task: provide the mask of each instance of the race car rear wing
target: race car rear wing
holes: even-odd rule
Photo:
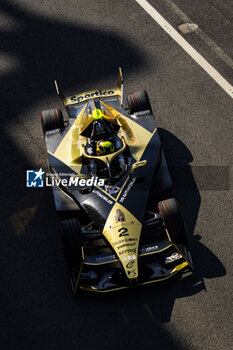
[[[58,86],[58,84],[56,80],[54,81],[57,94],[61,99],[65,107],[67,107],[74,104],[78,104],[90,99],[97,97],[100,98],[116,96],[118,96],[121,107],[123,104],[123,77],[121,67],[119,67],[117,87],[113,89],[97,90],[89,91],[74,95],[69,97],[65,97],[65,96],[61,91]]]

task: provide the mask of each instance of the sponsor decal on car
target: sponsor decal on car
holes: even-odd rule
[[[136,248],[132,249],[129,249],[123,250],[119,252],[119,255],[125,254],[129,254],[136,253]]]
[[[74,95],[70,97],[64,99],[64,102],[65,106],[72,104],[81,102],[87,100],[91,98],[100,97],[98,98],[111,96],[119,94],[119,92],[113,89],[114,90],[103,90],[99,89],[101,90],[95,90],[77,95]]]
[[[140,249],[140,253],[142,254],[155,251],[158,250],[159,246],[158,245],[154,245],[154,246],[143,247]]]
[[[116,186],[113,186],[105,185],[105,191],[109,193],[110,195],[115,194],[118,192],[119,192],[120,188]]]
[[[125,238],[123,239],[122,239],[113,243],[113,246],[124,243],[131,242],[136,242],[139,240],[136,238]]]
[[[95,261],[99,262],[97,261],[110,261],[115,259],[115,255],[112,255],[108,256],[97,257],[96,256]]]
[[[132,277],[136,277],[137,273],[136,274],[136,269],[132,270],[127,270],[128,277],[129,275],[132,279]]]
[[[130,261],[130,262],[126,264],[127,269],[128,268],[132,268],[134,266],[135,262],[136,261]]]
[[[128,194],[128,193],[136,180],[136,178],[133,178],[129,183],[127,187],[123,193],[123,194],[120,199],[119,202],[122,203],[123,203]]]
[[[135,260],[132,260],[130,261],[126,264],[127,274],[130,278],[136,277],[137,274],[135,266]]]
[[[137,116],[138,115],[146,115],[151,114],[151,110],[145,110],[143,111],[139,111],[134,113],[133,115]]]
[[[171,255],[166,257],[165,260],[165,264],[168,264],[173,262],[182,258],[182,255],[180,253],[176,252],[172,253]]]
[[[96,194],[98,196],[104,200],[109,204],[113,204],[113,201],[111,200],[99,191],[95,190],[91,191]]]
[[[132,260],[136,260],[136,256],[134,255],[129,255],[125,257],[121,260],[123,261]]]
[[[133,243],[125,243],[118,246],[117,245],[117,249],[121,249],[125,247],[131,247],[136,245],[136,242],[131,242]]]

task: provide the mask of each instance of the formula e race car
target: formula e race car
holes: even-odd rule
[[[102,292],[164,280],[178,273],[194,269],[190,253],[187,247],[188,238],[180,207],[176,199],[167,197],[168,190],[172,188],[172,183],[149,100],[146,91],[140,91],[127,96],[128,107],[123,110],[123,81],[121,69],[119,68],[118,86],[114,89],[91,91],[65,98],[55,81],[56,92],[61,98],[67,113],[64,119],[61,109],[51,109],[41,113],[42,126],[46,144],[51,172],[49,182],[53,191],[56,209],[61,219],[60,231],[65,255],[71,275],[71,283],[73,294],[79,289]]]

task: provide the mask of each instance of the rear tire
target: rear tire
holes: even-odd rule
[[[168,230],[168,232],[173,243],[187,245],[188,241],[188,236],[182,213],[178,202],[175,198],[172,198],[165,200],[158,203],[158,208],[161,215],[164,221],[165,225]]]
[[[133,113],[142,111],[149,110],[151,111],[151,107],[148,95],[146,91],[145,90],[141,90],[141,91],[136,92],[127,96],[127,100],[130,111],[130,114],[134,114]]]
[[[42,112],[40,116],[42,124],[42,128],[44,132],[47,131],[57,129],[64,129],[64,121],[62,111],[59,109],[54,108],[54,109],[43,111]]]
[[[81,230],[78,219],[68,219],[70,220],[65,220],[61,222],[60,229],[61,238],[63,246],[65,256],[69,267],[72,272],[73,267],[74,268],[80,263],[82,259],[81,244]]]

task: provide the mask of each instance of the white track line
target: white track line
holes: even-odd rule
[[[194,32],[214,51],[217,56],[221,59],[232,69],[233,69],[233,60],[206,34],[199,28]],[[163,0],[170,9],[177,15],[186,23],[190,23],[194,22],[177,6],[172,0]]]
[[[160,25],[162,29],[164,29],[172,38],[188,55],[192,57],[194,61],[202,67],[216,82],[227,94],[233,98],[233,86],[226,80],[222,76],[215,68],[206,61],[204,57],[197,52],[174,28],[160,15],[158,11],[157,11],[145,0],[134,0],[154,19],[156,23]]]

